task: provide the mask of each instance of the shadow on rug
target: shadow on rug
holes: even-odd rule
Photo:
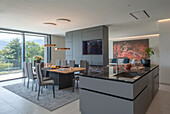
[[[37,101],[37,92],[31,90],[31,86],[28,90],[26,86],[22,86],[24,85],[21,83],[18,84],[10,85],[6,86],[2,86],[6,89],[26,99],[46,109],[50,111],[52,111],[63,106],[76,100],[79,99],[79,95],[78,91],[72,92],[72,89],[71,88],[60,90],[58,90],[58,86],[55,86],[55,98],[53,98],[53,95],[51,86],[48,86],[48,88],[43,88],[43,94],[40,94],[39,101]]]

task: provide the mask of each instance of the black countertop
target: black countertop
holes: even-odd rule
[[[92,78],[96,78],[108,80],[118,81],[128,83],[133,83],[135,82],[144,76],[157,67],[159,66],[157,65],[151,65],[151,67],[145,67],[144,69],[140,70],[141,69],[136,69],[126,70],[122,67],[119,68],[119,72],[120,73],[116,74],[115,67],[111,66],[107,67],[103,67],[99,69],[101,70],[96,70],[90,71],[86,74],[80,74],[80,76],[88,77]],[[124,77],[120,77],[122,76],[118,75],[125,72],[130,73],[138,73],[138,75],[132,78]]]

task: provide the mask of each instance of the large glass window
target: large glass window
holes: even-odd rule
[[[6,30],[0,30],[0,81],[6,80],[23,77],[22,71],[23,67],[23,60],[27,61],[25,62],[30,62],[35,63],[32,61],[34,61],[33,57],[36,55],[42,56],[45,59],[41,61],[47,61],[47,48],[42,46],[43,45],[46,43],[47,43],[47,39],[48,35],[26,33],[25,32]],[[25,48],[22,47],[25,45]],[[23,58],[24,57],[26,58]]]
[[[0,32],[0,75],[10,73],[21,72],[21,41],[22,35],[20,34]]]
[[[32,58],[37,55],[38,55],[43,57],[44,59],[44,47],[41,45],[44,45],[44,41],[46,40],[44,40],[47,36],[42,35],[30,34],[25,34],[25,61],[28,62],[33,62],[34,59]]]

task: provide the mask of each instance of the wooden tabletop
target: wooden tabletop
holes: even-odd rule
[[[85,70],[85,68],[74,67],[74,69],[73,67],[71,71],[71,68],[67,68],[53,69],[43,69],[49,71],[50,72],[54,72],[66,74],[72,73]],[[61,69],[66,69],[62,71]]]

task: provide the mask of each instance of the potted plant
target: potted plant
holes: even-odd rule
[[[38,55],[36,55],[33,57],[34,61],[34,65],[35,67],[35,63],[41,63],[41,60],[43,60],[43,57]]]
[[[152,48],[146,48],[144,52],[145,56],[145,59],[142,60],[143,66],[148,67],[150,67],[150,60],[151,62],[150,58],[153,54],[154,56],[154,50],[153,52]]]

